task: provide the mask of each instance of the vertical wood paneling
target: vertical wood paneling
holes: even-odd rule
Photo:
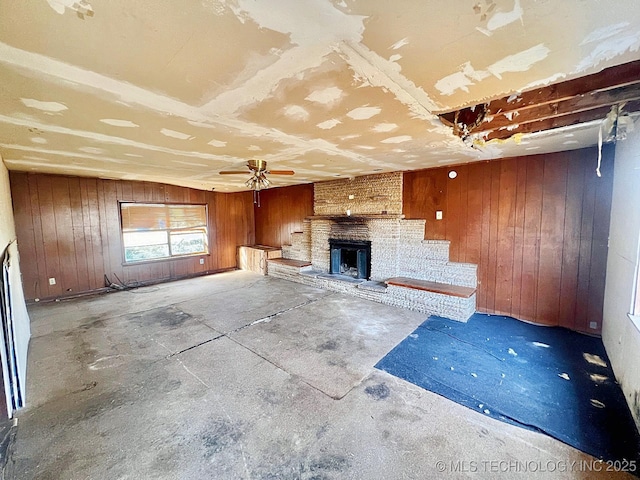
[[[486,295],[487,300],[486,307],[490,312],[497,312],[495,303],[497,282],[498,250],[499,239],[498,234],[499,225],[498,220],[500,192],[500,180],[501,162],[490,162],[490,177],[491,181],[489,199],[488,197],[489,212],[488,261],[486,265],[487,274]]]
[[[482,241],[483,201],[483,177],[484,167],[482,163],[469,164],[466,172],[467,178],[466,219],[465,223],[466,243],[462,250],[464,257],[461,254],[460,260],[464,262],[476,264],[480,262],[483,242]]]
[[[66,176],[52,179],[52,193],[55,204],[53,209],[56,232],[56,240],[58,247],[58,254],[61,267],[57,276],[57,282],[60,283],[63,292],[69,292],[74,291],[77,287],[78,283],[77,262],[75,252],[75,242],[73,231],[69,185],[69,180]]]
[[[260,208],[256,205],[254,209],[255,221],[255,231],[256,243],[266,245],[279,247],[291,243],[291,232],[302,231],[302,222],[305,217],[313,215],[313,184],[274,188],[260,192]]]
[[[544,159],[541,155],[526,160],[526,175],[524,225],[524,233],[521,280],[520,285],[520,307],[518,319],[540,322],[536,313],[538,293],[538,284],[540,249],[540,224],[542,216],[542,188],[544,176]]]
[[[61,272],[60,257],[58,250],[57,233],[55,222],[55,217],[52,182],[52,178],[47,176],[38,176],[37,183],[40,217],[40,222],[42,229],[42,236],[44,248],[44,259],[46,276],[42,279],[41,283],[46,296],[59,296],[62,292],[59,272]],[[56,278],[58,282],[54,285],[49,285],[48,278]]]
[[[595,176],[596,149],[584,149],[576,151],[475,163],[469,165],[408,172],[404,174],[404,213],[407,218],[425,218],[427,223],[425,238],[445,238],[451,242],[451,260],[478,264],[478,281],[477,304],[479,311],[506,314],[525,320],[550,325],[558,325],[591,333],[599,333],[602,319],[613,166],[613,151],[605,148],[602,166],[602,179]],[[444,220],[440,222],[433,220],[437,209],[445,211]],[[458,179],[448,179],[447,174],[450,169],[458,170]],[[590,328],[590,322],[596,322],[596,329]],[[466,181],[454,183],[466,176]]]
[[[86,244],[87,246],[87,240],[85,236],[82,197],[80,187],[80,178],[68,178],[69,195],[71,220],[71,225],[73,240],[73,247],[76,265],[76,281],[74,287],[69,287],[75,291],[79,289],[81,285],[90,285],[89,274],[89,265]]]
[[[521,311],[521,298],[523,279],[523,260],[526,230],[525,225],[526,192],[527,170],[527,166],[526,162],[517,162],[517,166],[516,193],[514,219],[515,223],[514,228],[513,273],[512,271],[513,285],[511,307],[511,311]]]
[[[581,324],[585,331],[594,331],[589,327],[589,322],[597,322],[596,330],[601,330],[602,316],[604,301],[604,291],[606,279],[606,271],[612,194],[613,162],[615,147],[607,144],[604,148],[601,170],[603,176],[599,178],[593,173],[596,162],[595,154],[591,158],[589,172],[591,176],[595,178],[596,184],[595,192],[596,196],[592,247],[588,301],[588,311],[586,319],[580,319],[585,323]]]
[[[105,266],[105,273],[112,282],[116,282],[115,274],[125,281],[121,276],[122,268],[123,254],[121,244],[120,221],[118,208],[112,208],[118,205],[117,187],[118,181],[101,181],[103,195],[100,199],[104,205],[105,216],[103,218],[106,225],[105,234],[103,237],[104,245],[108,251],[108,256],[104,256],[110,260]]]
[[[498,196],[498,219],[497,242],[495,311],[500,313],[509,314],[512,310],[512,298],[514,287],[513,267],[514,263],[515,235],[515,221],[517,174],[517,163],[515,159],[500,161],[500,188]]]
[[[484,168],[482,178],[482,228],[481,232],[482,244],[481,256],[476,263],[479,265],[483,265],[487,263],[489,258],[491,243],[490,231],[491,223],[491,186],[492,180],[490,164],[484,164]],[[490,268],[479,268],[477,273],[479,289],[477,296],[478,302],[478,310],[483,311],[493,311],[488,308],[489,303],[489,292],[494,290],[494,286],[490,282]],[[457,260],[452,258],[453,262]]]
[[[537,316],[542,323],[553,325],[560,325],[559,314],[561,278],[564,241],[563,237],[566,194],[567,162],[557,154],[553,154],[546,157],[544,168],[542,217],[540,239],[540,251],[538,283]]]
[[[235,253],[237,245],[254,242],[254,219],[250,193],[219,194],[145,182],[118,181],[84,178],[11,172],[12,195],[14,200],[14,210],[21,255],[24,260],[23,275],[27,299],[55,297],[100,289],[105,286],[104,274],[113,282],[124,282],[128,284],[166,280],[236,267]],[[121,201],[147,202],[152,201],[184,203],[208,203],[210,234],[209,242],[210,255],[191,257],[124,266],[120,228],[119,205]],[[57,283],[53,286],[48,285],[48,277],[56,277]],[[204,265],[199,264],[200,257],[205,259]]]
[[[90,283],[91,290],[104,287],[104,272],[103,268],[104,262],[104,258],[101,231],[100,210],[98,202],[98,196],[97,179],[82,179],[81,180],[81,194],[83,197],[83,216],[85,223],[85,236],[92,247],[87,251],[92,253],[89,261],[92,266],[92,279]]]
[[[456,178],[446,183],[447,193],[447,200],[446,204],[442,206],[443,212],[443,219],[446,215],[447,223],[438,222],[445,227],[445,237],[452,240],[450,247],[450,255],[456,258],[460,258],[461,244],[461,228],[463,228],[461,217],[466,210],[461,203],[462,188],[461,183],[462,178],[459,173]],[[450,214],[453,212],[457,212],[457,214]]]
[[[10,187],[12,192],[15,192],[12,199],[16,227],[16,231],[21,231],[21,236],[19,242],[19,249],[21,257],[21,269],[23,277],[24,291],[25,297],[32,298],[38,298],[40,294],[37,280],[39,276],[38,267],[40,263],[38,260],[35,246],[36,238],[31,213],[30,191],[27,177],[23,175],[15,177],[10,177]],[[1,394],[0,398],[5,398]]]
[[[563,249],[560,294],[559,319],[559,324],[571,329],[577,329],[575,312],[577,298],[578,276],[578,262],[580,250],[580,234],[582,218],[581,208],[582,204],[582,192],[585,180],[586,171],[582,166],[580,156],[573,154],[569,156],[567,174],[563,240]]]
[[[458,253],[458,258],[461,258],[461,261],[466,262],[467,253],[469,249],[469,232],[467,228],[469,221],[468,213],[469,211],[469,182],[468,165],[462,165],[457,170],[460,186],[460,196],[459,200],[460,204],[459,223],[458,229],[460,240],[460,249]]]

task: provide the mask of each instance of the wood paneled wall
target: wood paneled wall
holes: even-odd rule
[[[113,282],[121,281],[128,284],[169,280],[236,267],[236,246],[254,242],[254,222],[252,196],[250,192],[228,194],[209,192],[182,187],[146,182],[120,181],[52,175],[11,172],[10,177],[17,236],[19,243],[26,299],[45,299],[100,289],[105,286],[105,275]],[[183,203],[204,203],[208,205],[210,254],[206,255],[124,266],[120,230],[119,201]],[[56,285],[49,285],[48,280],[52,277],[56,278]],[[199,259],[204,258],[204,264],[200,266]]]
[[[520,319],[547,325],[559,325],[575,330],[598,334],[601,330],[613,172],[613,148],[604,148],[601,179],[596,176],[597,150],[589,149],[476,163],[404,173],[404,213],[407,218],[427,218],[425,238],[451,240],[450,260],[478,264],[478,286],[477,301],[479,311],[508,315]],[[436,210],[443,210],[443,220],[435,220]],[[447,177],[450,170],[455,170],[458,175],[454,180]],[[590,322],[597,322],[596,329],[590,328]]]
[[[408,172],[403,175],[403,212],[407,218],[427,219],[425,238],[451,240],[451,260],[478,264],[478,311],[509,315],[524,320],[598,334],[601,330],[613,168],[613,149],[604,148],[601,179],[595,175],[597,150],[589,149]],[[105,274],[115,282],[116,276],[126,283],[168,280],[235,267],[237,245],[255,243],[276,246],[290,243],[290,232],[301,230],[303,218],[313,215],[313,184],[276,188],[261,192],[261,207],[254,206],[251,192],[224,194],[146,182],[118,181],[13,172],[10,176],[26,299],[43,299],[103,288]],[[119,222],[118,201],[208,203],[210,226],[210,252],[202,266],[198,256],[123,267]],[[435,220],[435,210],[443,210],[443,220]],[[447,173],[454,168],[459,176],[449,180]],[[57,285],[49,286],[49,277],[56,277]],[[590,328],[590,322],[597,322],[597,329]]]
[[[313,183],[295,186],[275,188],[260,192],[260,207],[255,206],[256,238],[256,243],[266,245],[279,247],[285,244],[290,244],[291,240],[290,233],[302,230],[302,222],[305,217],[313,215],[314,190]]]

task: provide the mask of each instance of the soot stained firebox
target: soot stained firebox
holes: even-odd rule
[[[330,251],[330,273],[345,275],[359,279],[368,279],[370,275],[371,261],[370,262],[371,252],[371,241],[357,241],[349,240],[329,239]]]

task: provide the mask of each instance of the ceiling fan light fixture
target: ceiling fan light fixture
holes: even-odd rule
[[[251,176],[244,184],[247,188],[255,192],[258,192],[263,189],[269,188],[271,183],[267,178],[266,174],[281,175],[293,175],[296,173],[292,170],[275,170],[271,171],[267,170],[267,162],[263,160],[254,159],[247,161],[247,166],[251,172]],[[220,171],[220,175],[241,174],[246,173],[243,171]]]

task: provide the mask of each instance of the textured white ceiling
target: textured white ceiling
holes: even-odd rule
[[[154,181],[220,191],[243,191],[247,176],[220,176],[220,170],[243,168],[248,158],[267,159],[270,168],[296,170],[294,177],[271,177],[274,187],[386,171],[407,170],[486,159],[579,148],[597,143],[597,122],[470,148],[439,122],[436,113],[590,74],[611,66],[640,59],[640,11],[635,0],[456,0],[339,0],[32,0],[28,2],[0,1],[0,154],[10,170],[17,170]]]

